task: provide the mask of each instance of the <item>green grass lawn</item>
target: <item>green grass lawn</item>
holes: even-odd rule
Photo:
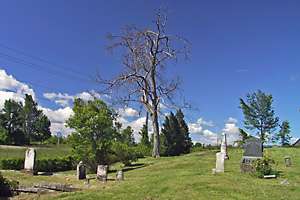
[[[235,199],[265,199],[299,199],[300,195],[300,149],[292,148],[273,148],[271,149],[265,149],[278,163],[277,170],[281,171],[281,175],[276,179],[259,179],[251,175],[240,173],[239,164],[242,154],[242,150],[238,149],[229,149],[230,160],[227,160],[225,164],[225,173],[222,174],[212,175],[212,170],[215,166],[215,152],[211,151],[197,152],[188,155],[175,157],[163,157],[158,159],[148,158],[139,160],[140,165],[137,169],[131,170],[125,172],[125,181],[121,182],[116,182],[112,180],[105,184],[92,180],[90,189],[81,181],[77,181],[75,175],[75,171],[64,172],[53,176],[31,176],[17,172],[9,171],[3,171],[4,177],[17,180],[24,185],[29,185],[42,182],[69,183],[82,189],[82,191],[71,193],[54,193],[50,195],[41,195],[39,199],[103,199],[122,199],[126,200],[139,199],[145,200],[168,199],[210,199],[214,200]],[[283,158],[286,155],[292,156],[293,166],[289,168],[285,168]],[[21,195],[16,199],[33,199],[39,197],[36,195]],[[289,185],[281,185],[280,182],[285,179],[288,179]],[[110,173],[109,178],[114,179],[115,173]]]
[[[66,156],[71,154],[71,148],[68,146],[63,144],[58,146],[56,145],[46,145],[48,146],[42,145],[38,145],[30,146],[36,149],[38,159],[39,158],[54,158],[62,156]],[[0,145],[0,159],[13,158],[25,158],[25,152],[27,148],[27,147],[16,146],[12,146]]]

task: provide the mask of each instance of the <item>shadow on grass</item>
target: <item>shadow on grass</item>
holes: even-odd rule
[[[146,163],[148,164],[144,163],[135,163],[128,166],[126,166],[121,170],[124,172],[130,171],[133,170],[143,168],[151,165],[154,163]],[[113,169],[115,170],[110,170],[109,172],[115,173],[119,170],[117,170]]]

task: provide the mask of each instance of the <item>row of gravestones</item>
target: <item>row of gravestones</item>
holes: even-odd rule
[[[36,152],[34,148],[28,148],[25,153],[24,172],[28,173],[33,175],[37,173],[36,170],[35,164],[36,160]],[[107,165],[98,165],[97,170],[97,179],[103,181],[103,182],[107,181],[108,167]],[[79,180],[86,179],[86,167],[83,163],[81,160],[77,166],[77,179]],[[120,181],[123,180],[124,180],[124,175],[122,170],[121,170],[117,172],[116,176],[116,180]]]
[[[261,140],[257,138],[253,137],[251,137],[245,141],[244,148],[244,152],[240,165],[241,172],[254,172],[255,170],[253,167],[252,162],[263,157],[263,144]],[[229,159],[229,157],[227,151],[227,141],[226,134],[224,133],[222,138],[221,147],[221,151],[217,153],[216,154],[216,167],[217,168],[213,169],[213,174],[217,173],[221,173],[225,171],[224,170],[225,160]],[[286,156],[285,155],[284,159],[286,167],[290,167],[292,165],[291,158],[292,157]]]
[[[97,168],[97,176],[96,174],[97,179],[103,182],[105,182],[107,181],[108,171],[108,165],[98,165]],[[82,180],[87,178],[86,175],[86,166],[84,165],[82,161],[81,160],[77,166],[77,178],[78,180]],[[120,171],[117,171],[116,178],[117,181],[121,181],[124,180],[124,174],[122,170],[118,170]]]

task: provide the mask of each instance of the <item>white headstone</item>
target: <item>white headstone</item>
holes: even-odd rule
[[[227,151],[227,138],[226,133],[224,133],[222,134],[221,149],[221,153],[224,153],[225,155],[225,159],[229,159],[229,157]]]
[[[97,179],[102,181],[106,181],[107,180],[108,166],[106,165],[98,165],[97,170]]]
[[[34,148],[28,148],[25,153],[24,171],[25,170],[27,172],[34,173],[35,167],[35,163],[36,153]]]
[[[225,154],[221,152],[217,152],[219,153],[216,153],[216,170],[215,168],[216,173],[222,173],[224,172],[224,168]]]
[[[124,179],[124,174],[122,170],[118,171],[117,170],[116,179],[118,181],[123,181]]]

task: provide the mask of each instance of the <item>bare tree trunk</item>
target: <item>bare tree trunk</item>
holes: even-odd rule
[[[152,113],[151,113],[153,129],[153,149],[152,156],[156,158],[160,157],[160,146],[159,129],[158,118],[157,109]]]

